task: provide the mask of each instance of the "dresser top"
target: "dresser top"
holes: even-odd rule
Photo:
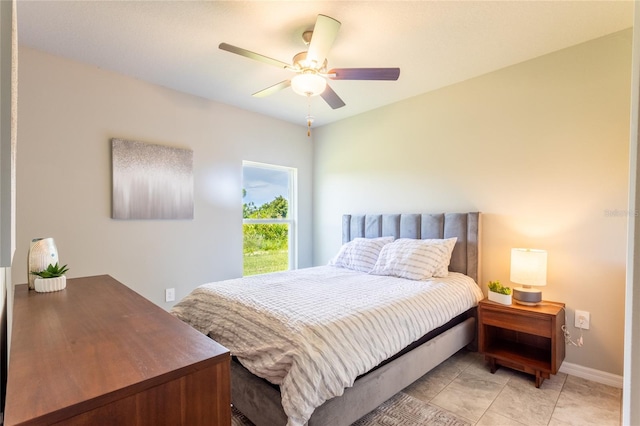
[[[17,424],[55,412],[64,414],[65,409],[72,407],[89,409],[157,385],[184,375],[186,369],[200,369],[230,356],[228,350],[181,321],[108,275],[67,279],[67,289],[50,293],[38,293],[28,290],[27,285],[15,286],[12,336],[10,352],[4,425]]]

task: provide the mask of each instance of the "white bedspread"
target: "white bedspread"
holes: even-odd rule
[[[330,398],[341,395],[346,387],[351,386],[356,378],[398,352],[433,329],[438,327],[477,304],[484,296],[472,278],[457,273],[432,281],[416,281],[384,276],[377,276],[330,266],[323,266],[293,271],[255,276],[201,285],[171,309],[173,314],[229,349],[250,372],[280,386],[284,411],[288,416],[288,426],[304,425],[317,407]]]

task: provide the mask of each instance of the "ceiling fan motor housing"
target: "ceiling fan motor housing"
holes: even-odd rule
[[[327,63],[327,59],[325,59],[323,63],[319,65],[314,61],[307,61],[307,51],[296,54],[293,58],[293,63],[295,68],[300,71],[306,71],[313,70],[319,73],[326,73]]]

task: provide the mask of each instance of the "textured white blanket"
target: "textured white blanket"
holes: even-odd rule
[[[477,304],[484,296],[472,278],[456,273],[431,281],[415,281],[385,276],[377,276],[331,266],[323,266],[280,273],[261,275],[207,284],[198,287],[171,310],[173,314],[229,349],[250,372],[280,386],[284,411],[288,416],[288,426],[304,425],[317,407],[330,398],[341,395],[346,387],[351,386],[356,378],[398,352],[433,329],[438,327]]]

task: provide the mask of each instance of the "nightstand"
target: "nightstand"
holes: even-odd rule
[[[535,375],[535,385],[539,388],[545,378],[550,378],[550,374],[556,374],[565,356],[565,342],[562,327],[565,323],[564,303],[544,301],[539,306],[509,305],[503,305],[484,299],[479,304],[478,311],[479,333],[479,351],[484,354],[490,365],[491,373],[494,373],[499,365]]]

